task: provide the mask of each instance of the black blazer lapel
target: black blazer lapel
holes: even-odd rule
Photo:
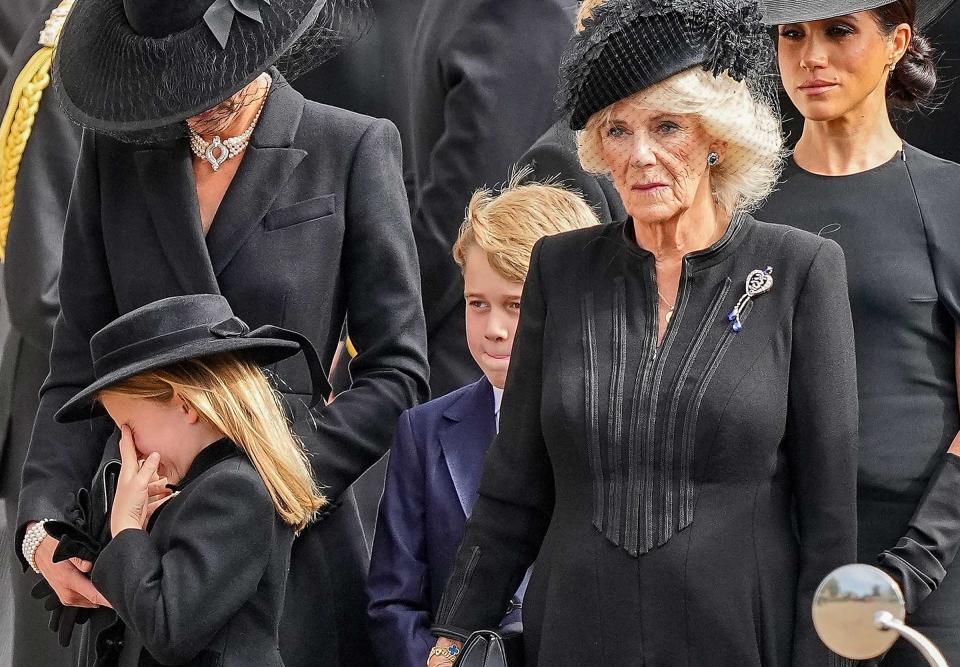
[[[452,422],[440,435],[440,444],[462,507],[466,516],[471,514],[477,496],[485,455],[496,433],[493,390],[488,380],[484,377],[444,412],[443,417]]]
[[[206,240],[215,274],[219,275],[229,263],[270,210],[283,186],[306,155],[306,151],[291,147],[303,114],[304,100],[274,69],[272,73],[274,79],[273,90],[269,97],[234,180],[231,184],[209,230]]]
[[[178,142],[156,148],[138,151],[135,156],[140,183],[146,199],[150,215],[164,253],[180,285],[185,294],[202,293],[220,294],[205,242],[199,215],[199,205],[187,142]]]

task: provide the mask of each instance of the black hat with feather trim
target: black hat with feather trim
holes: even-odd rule
[[[569,115],[570,128],[583,130],[590,116],[612,104],[689,69],[701,67],[717,76],[724,73],[739,81],[746,80],[753,90],[772,102],[774,96],[771,78],[774,52],[768,29],[761,21],[759,9],[755,2],[740,0],[610,0],[596,7],[567,47],[561,65],[560,108]]]

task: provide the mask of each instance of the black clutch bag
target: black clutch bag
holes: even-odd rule
[[[488,630],[481,630],[471,634],[466,641],[456,662],[456,667],[524,667],[525,660],[522,634],[518,633],[504,634]]]

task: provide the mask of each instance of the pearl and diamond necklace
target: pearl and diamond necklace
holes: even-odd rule
[[[241,153],[248,147],[249,143],[266,103],[267,95],[264,95],[263,101],[257,113],[250,126],[240,135],[223,140],[219,135],[214,137],[212,141],[208,142],[196,131],[190,128],[190,146],[193,154],[209,163],[215,173],[228,160],[235,157]]]

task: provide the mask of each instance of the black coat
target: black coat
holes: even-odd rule
[[[19,169],[3,267],[4,305],[11,322],[0,361],[0,490],[7,529],[15,530],[22,464],[26,457],[39,400],[40,387],[48,372],[48,357],[59,307],[57,288],[65,214],[80,144],[80,130],[64,116],[50,87],[43,94]],[[0,592],[0,616],[10,609],[12,664],[40,664],[53,667],[75,664],[70,652],[58,646],[56,635],[47,629],[49,613],[29,593],[37,577],[32,571],[22,573],[13,548],[3,548],[0,557],[10,574],[11,591]],[[6,77],[0,87],[0,107],[7,108],[15,78],[38,49],[38,36],[57,1],[18,3],[29,6],[29,17],[17,16],[23,36],[14,53]],[[2,3],[0,15],[18,5]]]
[[[548,237],[534,249],[501,415],[501,430],[486,459],[480,491],[437,617],[437,632],[454,636],[495,625],[528,566],[537,558],[524,601],[523,622],[528,665],[622,665],[825,666],[831,662],[815,633],[810,612],[814,590],[829,571],[856,558],[856,471],[857,403],[853,332],[842,254],[835,242],[743,216],[713,248],[686,256],[674,315],[662,344],[657,346],[658,303],[654,255],[638,248],[630,221]],[[727,316],[743,293],[747,274],[773,266],[773,288],[746,307],[741,333],[734,332]]]
[[[92,581],[110,602],[125,626],[120,664],[243,667],[250,665],[277,667],[283,665],[277,644],[294,528],[280,519],[266,486],[254,466],[234,443],[225,439],[212,444],[198,455],[178,486],[179,494],[154,513],[147,531],[125,529],[100,552],[91,575]]]
[[[5,0],[0,5],[0,78],[4,78],[10,69],[18,70],[17,65],[18,60],[14,54],[24,34],[28,32],[33,32],[33,22],[36,16],[49,4],[49,0]],[[53,8],[46,10],[47,17]],[[54,2],[53,7],[60,3]],[[35,37],[39,37],[38,31]]]
[[[572,3],[562,0],[425,0],[413,49],[414,86],[411,99],[411,175],[407,178],[423,283],[423,294],[430,346],[431,384],[434,395],[446,394],[478,378],[480,373],[468,352],[465,340],[462,279],[451,252],[471,196],[476,189],[504,182],[511,166],[555,120],[554,103],[560,55],[573,30]]]
[[[582,168],[578,157],[575,133],[570,129],[566,120],[559,120],[520,158],[518,164],[528,166],[532,169],[529,179],[540,182],[551,180],[576,191],[593,207],[601,223],[605,224],[623,219],[627,216],[621,198],[611,180],[607,177],[588,173]]]
[[[274,73],[275,85],[247,151],[206,238],[202,235],[189,149],[186,140],[148,147],[123,144],[93,133],[85,133],[64,236],[64,263],[60,282],[61,312],[55,329],[50,375],[43,389],[36,428],[24,474],[19,517],[20,535],[27,520],[62,517],[64,498],[91,480],[112,427],[103,418],[84,427],[55,425],[52,414],[74,393],[93,379],[88,341],[94,332],[118,316],[157,299],[185,293],[222,293],[236,314],[253,327],[271,323],[304,332],[327,360],[333,355],[345,317],[360,353],[351,363],[353,386],[328,406],[308,412],[305,407],[311,388],[305,364],[296,357],[276,365],[295,428],[308,449],[317,478],[328,497],[343,505],[326,521],[305,531],[294,547],[281,646],[287,665],[362,665],[368,652],[364,629],[366,545],[351,494],[343,495],[350,484],[388,449],[399,412],[428,397],[425,339],[415,252],[401,176],[399,137],[391,123],[308,102]]]

